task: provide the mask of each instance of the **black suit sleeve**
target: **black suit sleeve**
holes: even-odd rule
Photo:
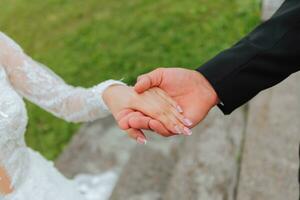
[[[261,91],[278,83],[296,71],[300,70],[300,0],[286,0],[285,2],[271,19],[260,25],[254,30],[231,48],[222,52],[197,70],[205,76],[212,85],[216,91],[222,104],[218,105],[224,114],[229,114],[235,109],[245,103]]]

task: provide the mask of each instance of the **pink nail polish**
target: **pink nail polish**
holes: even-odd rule
[[[176,108],[179,113],[183,113],[183,109],[178,105],[177,104]]]
[[[176,125],[175,128],[176,133],[178,134],[182,134],[182,131],[178,125]]]
[[[184,128],[184,134],[189,136],[192,135],[192,132],[189,128],[185,127]]]
[[[144,138],[138,137],[137,139],[137,143],[140,144],[141,144],[145,145],[147,142],[148,141]]]
[[[186,118],[183,119],[185,125],[189,126],[193,125],[192,121]]]

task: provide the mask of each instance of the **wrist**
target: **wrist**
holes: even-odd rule
[[[102,98],[103,96],[103,100],[109,109],[112,113],[115,113],[126,107],[129,103],[129,98],[125,95],[129,95],[128,94],[129,87],[125,85],[116,84],[109,86],[103,93]]]
[[[213,107],[221,102],[215,90],[209,81],[204,75],[199,72],[195,71],[192,72],[195,74],[197,81],[199,85],[203,86],[202,89],[205,89],[205,94],[207,98],[207,103]]]

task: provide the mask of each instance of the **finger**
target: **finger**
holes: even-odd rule
[[[147,109],[145,109],[145,114],[161,122],[167,129],[173,133],[189,135],[191,134],[191,132],[189,128],[185,127],[184,122],[185,122],[185,118],[179,113],[177,111],[173,106],[168,103],[163,99],[159,98],[161,99],[156,99],[156,101],[147,102],[145,103],[151,104],[151,110]],[[148,94],[152,95],[147,90],[146,95]],[[143,107],[147,108],[147,106]]]
[[[178,135],[171,132],[166,128],[165,127],[161,122],[157,120],[151,119],[149,122],[149,127],[154,131],[162,136],[167,137],[175,135]]]
[[[157,119],[163,123],[168,129],[174,133],[187,135],[191,135],[192,133],[190,129],[184,125],[185,119],[182,115],[175,110],[171,105],[167,104],[166,103],[163,107],[163,109],[162,113]]]
[[[183,111],[181,107],[179,106],[175,100],[174,100],[169,96],[162,90],[158,89],[153,90],[153,91],[169,104],[173,106],[174,107],[169,109],[172,111],[172,112],[180,122],[184,124],[184,125],[189,127],[193,125],[192,121],[182,115]]]
[[[130,129],[131,128],[129,124],[129,119],[133,116],[138,115],[138,112],[132,111],[133,112],[128,112],[127,115],[123,115],[122,118],[119,118],[118,123],[119,128],[123,129],[124,130]]]
[[[176,113],[178,114],[178,118],[180,118],[180,114],[176,111],[174,107],[167,103],[162,99],[157,99],[157,101],[154,101],[146,102],[146,104],[152,105],[150,110],[147,106],[144,106],[145,110],[143,111],[145,115],[149,115],[148,116],[161,122],[167,129],[173,133],[182,134],[189,134],[188,130],[180,120],[178,119],[174,113]],[[126,119],[126,125],[127,123],[129,128],[130,126],[128,122],[128,119]],[[144,123],[146,122],[139,121],[139,122],[136,123],[140,124]],[[137,127],[141,125],[131,124]],[[134,119],[134,121],[138,121],[138,120],[139,119]],[[185,118],[181,117],[182,121]],[[145,119],[147,122],[148,123],[148,119]],[[173,113],[172,109],[175,112]],[[145,126],[147,126],[146,125],[142,125]],[[122,120],[121,123],[123,122]]]
[[[146,74],[140,77],[139,78],[137,82],[134,87],[134,88],[137,93],[141,93],[151,88],[152,84],[152,81],[151,76],[150,78],[148,74]]]
[[[125,109],[123,110],[118,113],[117,113],[115,117],[117,121],[121,120],[123,118],[130,113],[134,112],[135,111],[131,109]]]
[[[147,142],[146,136],[144,134],[141,130],[135,129],[128,129],[126,132],[128,133],[129,137],[137,141],[137,143],[142,144],[146,144]]]
[[[121,119],[120,118],[119,124],[120,128],[124,130],[128,130],[132,128],[135,129],[145,129],[152,130],[157,133],[163,136],[170,136],[171,132],[166,129],[163,124],[158,121],[151,118],[147,116],[144,116],[142,113],[138,112],[131,112],[131,113],[125,116]],[[152,121],[152,128],[150,125],[150,121]]]
[[[172,108],[171,111],[170,115],[171,115],[173,114],[177,119],[178,120],[185,126],[190,127],[193,125],[193,122],[187,118],[182,114],[179,113],[177,109]]]
[[[139,77],[137,82],[134,87],[134,88],[137,93],[141,93],[152,87],[156,87],[155,86],[159,87],[160,83],[161,85],[163,74],[163,70],[161,69],[157,69],[149,73],[143,75]]]
[[[153,131],[163,136],[167,137],[175,134],[173,133],[172,133],[166,128],[165,128],[163,124],[157,120],[151,118],[146,116],[140,116],[136,117],[130,117],[129,121],[129,125],[131,128],[138,129],[148,129]]]
[[[172,112],[169,112],[165,114],[165,119],[168,121],[164,122],[164,123],[166,127],[170,130],[173,130],[173,133],[188,135],[191,135],[192,133],[190,129],[182,124]]]
[[[128,121],[128,123],[131,128],[140,129],[150,129],[149,124],[149,123],[151,119],[151,118],[146,116],[140,115],[142,116],[131,116]]]
[[[160,89],[156,89],[153,91],[168,103],[172,105],[179,113],[183,113],[183,110],[178,103],[163,91],[163,90]]]
[[[153,131],[162,135],[167,135],[171,133],[168,129],[166,129],[162,123],[157,120],[155,120],[149,117],[145,116],[140,116],[138,117],[131,117],[129,120],[129,124],[131,128],[138,129],[146,129],[153,130]]]

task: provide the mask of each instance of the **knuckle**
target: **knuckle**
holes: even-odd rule
[[[142,124],[142,120],[140,118],[134,117],[130,119],[129,120],[129,124],[131,128],[141,128]]]

